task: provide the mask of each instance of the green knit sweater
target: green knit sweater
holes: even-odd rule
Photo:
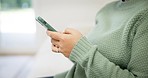
[[[87,35],[82,37],[75,46],[72,51],[70,55],[69,59],[75,63],[71,70],[68,71],[64,73],[56,75],[54,78],[148,78],[148,0],[128,0],[124,2],[121,0],[110,3],[110,4],[107,5],[102,9],[99,11],[96,17],[96,25],[91,32]]]

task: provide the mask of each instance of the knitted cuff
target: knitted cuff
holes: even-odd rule
[[[89,51],[92,47],[92,44],[88,41],[86,37],[81,37],[81,38],[78,42],[74,47],[70,55],[69,59],[72,61],[79,63],[84,63],[82,62],[88,58]]]

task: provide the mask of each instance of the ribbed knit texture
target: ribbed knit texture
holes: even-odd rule
[[[72,51],[70,55],[69,59],[75,63],[75,64],[72,69],[64,73],[55,76],[54,78],[148,78],[148,0],[128,0],[124,2],[120,1],[117,1],[109,4],[99,11],[96,17],[96,25],[91,32],[87,35],[82,37],[75,46]]]

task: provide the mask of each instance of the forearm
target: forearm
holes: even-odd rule
[[[112,62],[111,62],[105,57],[100,53],[97,47],[97,46],[90,44],[84,36],[83,38],[81,38],[77,45],[74,47],[73,51],[70,56],[70,58],[71,60],[76,62],[82,66],[85,70],[85,72],[88,78],[135,78],[134,74],[133,74],[129,71],[126,69],[124,70],[120,68],[120,67],[116,65]]]

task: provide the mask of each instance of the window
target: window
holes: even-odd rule
[[[3,33],[35,33],[36,31],[35,21],[35,17],[34,10],[30,7],[32,7],[31,2],[31,0],[0,0],[0,6],[1,4],[0,8],[1,12],[0,15],[0,32]]]

